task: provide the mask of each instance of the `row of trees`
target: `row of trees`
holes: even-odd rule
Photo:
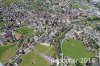
[[[61,47],[61,41],[65,38],[65,34],[74,27],[71,25],[67,27],[63,27],[60,31],[60,32],[56,34],[53,38],[54,38],[54,42],[53,43],[55,47],[55,58],[59,58],[60,60],[61,56],[60,53],[62,53],[61,49],[62,45]]]

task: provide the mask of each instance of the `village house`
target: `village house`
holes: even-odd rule
[[[22,35],[18,33],[14,33],[16,34],[14,35],[16,40],[19,40],[22,36]]]
[[[0,43],[2,46],[6,45],[6,39],[2,37],[0,39]]]
[[[2,35],[2,37],[6,38],[4,39],[11,41],[9,42],[13,42],[15,40],[14,33],[13,32],[9,30],[5,30],[1,35]]]

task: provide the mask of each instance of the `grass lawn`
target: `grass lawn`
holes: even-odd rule
[[[97,17],[94,13],[93,15],[90,15],[91,19],[93,19]]]
[[[25,7],[33,9],[37,9],[41,8],[41,6],[40,2],[36,0],[36,2],[30,2],[32,3],[28,5]]]
[[[77,9],[82,8],[83,9],[87,9],[88,7],[84,5],[78,4],[80,3],[76,3],[73,5],[71,6]]]
[[[75,0],[72,0],[71,3],[73,8],[79,9],[80,8],[85,9],[89,9],[89,7],[87,6],[74,1]]]
[[[21,55],[22,61],[22,63],[18,66],[50,66],[49,63],[44,60],[41,56],[37,54],[33,51],[29,53],[22,56]],[[33,64],[31,63],[34,62]]]
[[[90,21],[87,22],[94,28],[96,28],[96,24],[99,23],[100,23],[100,20],[92,20],[92,22]]]
[[[34,2],[31,4],[31,6],[32,8],[37,9],[41,8],[41,3],[38,1]]]
[[[39,44],[38,45],[37,43],[36,48],[39,52],[44,53],[51,55],[54,55],[55,51],[54,50],[54,46],[49,46],[49,47]]]
[[[7,4],[10,4],[18,2],[20,2],[20,0],[5,0],[3,1]]]
[[[91,24],[96,25],[98,23],[100,23],[100,20],[95,20],[94,22],[93,20]]]
[[[3,27],[5,24],[5,22],[0,22],[0,27]],[[1,33],[1,28],[0,30],[0,35]]]
[[[0,22],[0,27],[4,26],[5,24],[5,22]]]
[[[1,61],[2,54],[8,50],[10,48],[16,46],[14,45],[9,45],[7,46],[0,46],[0,59]]]
[[[14,56],[17,50],[17,48],[18,47],[14,46],[8,49],[2,54],[1,59],[2,62],[8,62],[11,57]]]
[[[40,6],[38,2],[35,2],[32,4],[33,8],[40,8]]]
[[[23,35],[25,34],[29,34],[29,35],[33,34],[34,30],[34,28],[28,27],[22,27],[18,29],[16,29],[16,33],[17,32]]]
[[[35,33],[36,35],[40,35],[44,34],[44,32],[40,32],[36,31]]]
[[[83,45],[82,43],[84,43],[82,41],[78,40],[71,39],[67,41],[64,41],[62,46],[62,50],[64,54],[64,55],[69,57],[78,59],[83,58],[88,58],[96,56],[92,53],[87,51]]]

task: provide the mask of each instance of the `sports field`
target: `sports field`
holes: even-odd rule
[[[22,56],[21,59],[22,57],[22,63],[18,66],[50,66],[48,62],[44,60],[41,56],[33,51],[34,52],[31,52]]]
[[[37,52],[33,50],[33,51],[27,54],[21,56],[22,60],[22,63],[18,66],[50,66],[50,65],[44,58],[40,56],[41,53],[45,53],[51,55],[55,54],[54,53],[54,47],[52,46],[53,47],[48,46],[48,47],[44,45],[38,44],[37,45],[36,43],[35,48],[37,51]]]
[[[36,48],[39,52],[51,55],[54,55],[55,51],[54,50],[54,46],[47,46],[42,44],[38,44],[37,43]]]
[[[78,59],[83,58],[88,58],[96,56],[91,52],[88,52],[83,45],[83,42],[79,40],[69,39],[71,40],[65,41],[63,42],[62,47],[62,51],[64,55],[69,57]]]

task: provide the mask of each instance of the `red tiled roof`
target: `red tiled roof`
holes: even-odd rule
[[[22,35],[18,33],[17,34],[16,32],[15,37],[17,40],[20,39],[20,38]]]

